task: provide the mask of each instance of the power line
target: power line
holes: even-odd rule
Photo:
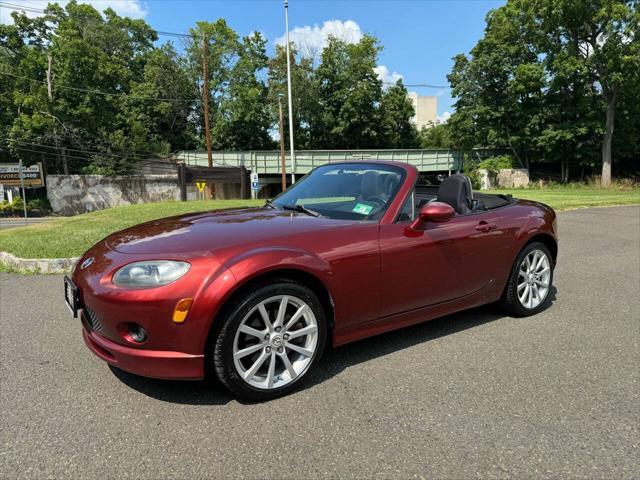
[[[53,87],[75,91],[85,92],[93,94],[114,97],[128,98],[141,100],[160,101],[171,101],[188,103],[201,101],[202,100],[197,98],[193,99],[179,99],[173,98],[153,97],[141,96],[125,93],[113,93],[86,89],[78,87],[67,86],[58,84]],[[0,71],[0,75],[5,75],[17,78],[36,82],[46,84],[46,81],[14,74],[8,72]]]
[[[142,160],[146,160],[153,156],[157,158],[168,158],[160,154],[146,155],[138,155],[129,151],[125,151],[121,154],[117,154],[99,151],[99,150],[84,150],[68,147],[64,147],[66,151],[76,152],[80,154],[95,155],[108,156],[122,158],[136,158]],[[63,147],[58,147],[53,145],[49,145],[36,143],[26,142],[19,140],[4,138],[4,139],[0,137],[0,140],[4,140],[12,144],[15,143],[22,145],[52,149],[59,150]]]
[[[45,13],[45,10],[34,7],[23,5],[14,4],[6,2],[0,2],[0,6],[4,6],[12,9],[21,10],[32,13]],[[171,32],[170,31],[154,30],[156,34],[161,35],[168,36],[172,36],[184,38],[201,38],[203,35],[189,33]]]

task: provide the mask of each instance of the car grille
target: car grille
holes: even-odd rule
[[[84,310],[85,314],[85,318],[87,323],[91,329],[97,332],[102,332],[103,326],[99,317],[94,311],[89,308],[85,306]]]

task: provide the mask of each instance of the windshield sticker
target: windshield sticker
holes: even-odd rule
[[[368,215],[373,209],[373,207],[365,204],[357,203],[352,210],[353,212],[358,213],[364,215]]]

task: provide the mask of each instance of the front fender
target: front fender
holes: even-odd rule
[[[332,270],[329,264],[316,255],[303,249],[281,246],[256,248],[246,251],[226,262],[225,267],[232,271],[238,283],[242,284],[251,279],[273,270],[294,269],[301,270],[319,277],[323,280],[329,280],[332,276]]]
[[[198,295],[198,315],[201,319],[204,328],[201,334],[201,352],[205,349],[208,333],[214,320],[222,308],[233,294],[249,281],[269,272],[279,270],[300,270],[315,276],[327,287],[333,275],[329,264],[316,255],[304,250],[290,247],[271,246],[257,248],[244,251],[230,258],[222,264],[216,273],[212,275]]]

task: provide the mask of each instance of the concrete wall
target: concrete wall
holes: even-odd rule
[[[63,215],[72,215],[124,205],[180,199],[180,193],[176,175],[144,175],[111,177],[95,175],[48,175],[46,180],[47,184],[47,196],[54,212]]]
[[[485,169],[479,169],[481,188],[483,190],[499,187],[506,188],[516,188],[525,187],[530,183],[529,174],[527,169],[500,169],[497,175],[493,174]]]

